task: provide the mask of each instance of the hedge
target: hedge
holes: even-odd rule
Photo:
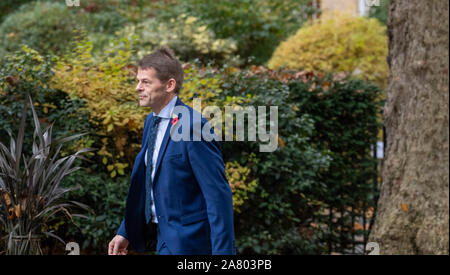
[[[200,96],[204,104],[220,106],[278,106],[279,135],[277,140],[278,148],[273,153],[259,152],[259,141],[222,142],[224,159],[227,169],[227,176],[232,187],[235,201],[235,217],[236,245],[240,254],[321,254],[346,248],[353,233],[360,234],[365,232],[355,230],[354,220],[347,220],[347,215],[337,220],[328,213],[342,210],[344,215],[351,206],[357,216],[374,205],[371,187],[376,176],[375,161],[370,155],[370,147],[376,140],[378,125],[376,119],[380,89],[365,81],[348,78],[342,79],[335,75],[322,75],[304,71],[272,71],[260,66],[242,70],[225,66],[220,68],[190,66],[185,66],[186,81],[180,97],[189,104],[192,97]],[[73,223],[49,224],[63,239],[80,243],[85,253],[104,253],[108,241],[113,237],[122,216],[130,171],[134,160],[132,151],[120,155],[118,140],[127,137],[128,148],[132,142],[139,143],[143,122],[137,118],[133,126],[118,119],[118,113],[112,114],[113,130],[109,131],[105,115],[114,109],[121,110],[133,102],[133,95],[124,96],[134,85],[130,82],[133,78],[132,69],[127,64],[128,53],[106,59],[104,64],[89,62],[89,43],[81,45],[75,56],[57,60],[42,56],[26,47],[1,64],[0,77],[1,128],[16,132],[17,99],[15,91],[19,87],[33,92],[39,114],[48,122],[55,121],[61,131],[89,132],[88,138],[74,142],[68,151],[87,145],[100,149],[107,142],[105,149],[111,152],[113,158],[107,158],[106,164],[100,150],[90,156],[90,162],[81,163],[85,168],[65,181],[68,186],[78,184],[82,188],[71,196],[93,207],[88,220],[73,219]],[[98,84],[115,77],[121,80],[110,84],[111,89],[102,91],[106,94],[117,93],[108,97],[109,106],[96,106],[101,88]],[[130,107],[128,111],[142,117],[150,111]],[[61,253],[62,247],[49,244],[48,253]],[[86,89],[82,89],[65,81],[75,77]],[[97,74],[93,78],[86,74],[87,67]],[[244,181],[244,188],[239,188],[238,181]],[[4,143],[5,134],[0,136]],[[61,100],[66,104],[58,105]]]
[[[296,34],[281,43],[274,52],[268,67],[274,69],[282,67],[299,70],[303,69],[316,71],[325,73],[330,72],[343,72],[352,74],[357,77],[377,83],[381,87],[387,87],[388,67],[386,58],[388,53],[386,29],[376,18],[356,17],[344,14],[331,13],[330,15],[324,16],[318,20],[310,22],[298,30]]]

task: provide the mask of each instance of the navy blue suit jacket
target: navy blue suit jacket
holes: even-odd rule
[[[193,115],[196,111],[186,105],[178,98],[175,106],[185,106],[189,112],[190,118],[190,141],[175,141],[171,139],[170,134],[173,122],[169,123],[159,151],[153,183],[153,192],[156,213],[162,239],[173,254],[236,254],[234,239],[234,228],[232,194],[230,186],[226,178],[221,149],[219,144],[216,140],[208,141],[193,141],[194,123]],[[139,252],[145,251],[144,229],[145,225],[145,167],[144,158],[147,148],[152,111],[147,117],[145,123],[141,150],[136,157],[131,177],[124,218],[117,234],[124,236],[129,242],[130,247]],[[201,116],[201,128],[209,122]],[[176,123],[181,123],[182,113],[177,113],[180,120]],[[177,128],[182,129],[182,124]]]

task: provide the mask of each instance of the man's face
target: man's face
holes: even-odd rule
[[[159,110],[166,102],[171,93],[167,91],[165,84],[160,81],[156,76],[156,71],[152,68],[146,69],[142,69],[138,69],[137,79],[138,83],[136,87],[136,91],[138,92],[139,99],[139,103],[141,107],[150,107],[153,109]]]

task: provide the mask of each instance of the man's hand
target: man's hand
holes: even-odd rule
[[[127,249],[129,243],[127,239],[120,235],[116,235],[110,242],[108,248],[108,255],[127,255],[128,252]]]

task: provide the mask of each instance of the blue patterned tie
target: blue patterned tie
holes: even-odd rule
[[[151,123],[150,134],[148,141],[147,156],[146,177],[145,181],[146,185],[146,191],[145,210],[146,224],[151,220],[151,198],[152,180],[151,176],[153,163],[152,162],[155,144],[158,126],[162,118],[154,115],[152,118],[153,122]]]

